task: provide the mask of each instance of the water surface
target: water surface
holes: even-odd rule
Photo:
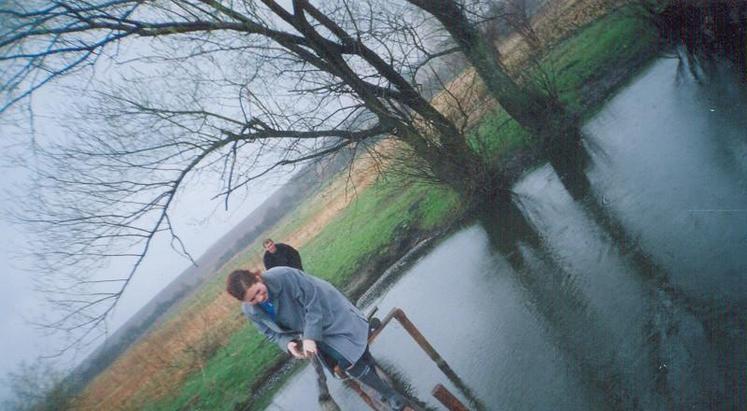
[[[488,220],[468,227],[441,242],[373,301],[382,316],[394,307],[401,307],[487,409],[589,410],[594,409],[745,409],[747,357],[744,330],[747,307],[747,116],[747,97],[728,73],[698,82],[678,74],[677,60],[661,59],[614,98],[584,127],[593,162],[587,173],[593,190],[585,201],[573,200],[548,164],[530,173],[515,186],[521,208],[542,240],[537,244],[519,237],[508,240],[516,247],[508,253]],[[434,409],[444,409],[429,394],[436,383],[444,383],[453,393],[459,393],[397,323],[392,323],[372,346],[374,357],[412,386],[414,394]],[[312,368],[307,368],[289,380],[268,408],[275,410],[316,410],[316,385]],[[334,380],[329,383],[334,397],[344,410],[367,409],[357,397]],[[622,233],[609,233],[611,220]]]

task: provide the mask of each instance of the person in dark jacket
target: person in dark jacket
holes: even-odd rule
[[[236,270],[228,276],[226,289],[228,293],[242,303],[242,312],[266,338],[297,358],[307,358],[317,355],[345,370],[347,374],[377,391],[392,409],[399,410],[406,405],[404,398],[378,376],[375,370],[375,362],[368,349],[368,322],[364,314],[347,299],[344,295],[328,282],[286,266],[280,266],[269,269],[261,275],[247,270]]]
[[[303,270],[301,259],[298,251],[291,246],[283,243],[274,243],[273,240],[268,238],[262,243],[265,250],[263,259],[265,267],[268,270],[273,267],[280,266],[287,266]]]

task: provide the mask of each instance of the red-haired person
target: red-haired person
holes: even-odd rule
[[[329,364],[337,364],[352,377],[377,391],[392,409],[399,410],[405,406],[404,398],[376,374],[375,362],[368,349],[368,322],[365,317],[344,295],[328,282],[306,274],[298,269],[282,266],[272,268],[261,275],[247,270],[236,270],[227,277],[227,292],[241,302],[244,315],[271,341],[297,358],[306,358],[317,353]]]

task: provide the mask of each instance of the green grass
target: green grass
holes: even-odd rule
[[[151,402],[143,404],[142,409],[152,411],[170,410],[187,408],[193,410],[233,410],[235,404],[246,400],[250,384],[253,376],[259,375],[280,358],[282,354],[274,344],[270,343],[254,329],[250,327],[245,327],[233,335],[227,344],[220,349],[207,363],[204,368],[198,371],[187,380],[177,395],[157,402]]]
[[[631,16],[627,8],[595,21],[573,36],[555,46],[543,60],[543,67],[554,79],[562,101],[573,111],[585,117],[594,112],[594,108],[584,106],[579,92],[585,84],[595,82],[607,76],[610,72],[622,68],[630,71],[631,63],[648,54],[658,44],[656,29],[642,19]],[[604,95],[613,90],[602,90]]]
[[[349,206],[316,237],[300,250],[304,258],[304,267],[310,272],[329,281],[338,286],[344,285],[358,270],[362,264],[370,258],[384,252],[394,239],[395,232],[399,227],[414,226],[420,229],[429,229],[450,216],[456,216],[459,205],[456,195],[445,189],[412,184],[404,185],[401,181],[381,180],[360,194]]]
[[[488,161],[495,161],[504,155],[527,146],[532,142],[531,134],[524,129],[499,106],[498,106],[483,117],[478,125],[468,133],[468,137],[470,146]]]
[[[386,252],[399,230],[406,227],[428,230],[447,225],[461,216],[463,209],[456,195],[448,190],[408,183],[397,177],[378,181],[358,194],[353,202],[325,227],[323,231],[300,249],[306,270],[339,286],[343,286],[371,259]],[[590,25],[556,46],[543,60],[544,69],[555,78],[562,100],[573,110],[583,115],[593,111],[595,107],[584,107],[579,92],[580,86],[603,77],[612,70],[623,67],[650,50],[655,40],[653,30],[640,21],[621,14],[612,14]],[[147,410],[187,409],[198,410],[232,410],[235,404],[245,401],[248,396],[248,388],[265,369],[281,357],[281,352],[250,327],[238,331],[199,371],[194,373],[174,396],[145,406]],[[487,158],[493,159],[532,143],[530,136],[499,107],[488,114],[469,134],[470,145]],[[209,282],[195,298],[195,303],[206,303],[223,291],[223,282],[228,270],[242,264],[261,251],[259,243],[264,236],[281,237],[307,222],[321,206],[308,199],[293,213],[248,247]],[[251,408],[260,409],[269,402],[270,393]]]
[[[657,35],[655,29],[645,21],[639,18],[632,17],[626,8],[597,20],[555,46],[540,62],[541,69],[553,82],[560,99],[570,111],[585,119],[593,115],[599,107],[585,105],[580,92],[585,85],[591,84],[601,88],[598,92],[603,96],[609,95],[620,84],[609,84],[597,83],[600,79],[607,78],[611,72],[621,68],[630,69],[632,64],[644,56],[650,55],[657,44]],[[468,135],[471,146],[485,158],[492,160],[499,159],[505,154],[532,144],[531,136],[499,106],[481,118],[480,122]],[[537,71],[528,78],[538,78]]]

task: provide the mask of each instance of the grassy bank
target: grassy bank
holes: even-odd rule
[[[582,120],[587,120],[601,108],[606,98],[632,78],[657,54],[658,38],[655,28],[639,18],[634,17],[631,9],[625,8],[598,20],[578,30],[572,35],[555,45],[541,61],[540,66],[546,77],[551,79],[561,101]],[[483,156],[498,160],[505,155],[533,144],[531,136],[498,105],[483,117],[469,135],[475,148],[482,151]]]
[[[361,268],[386,250],[396,233],[405,226],[412,230],[425,232],[461,216],[461,206],[456,196],[449,192],[426,186],[389,180],[380,180],[371,187],[361,192],[345,210],[317,236],[299,250],[303,256],[306,270],[343,288]],[[233,410],[235,404],[246,400],[248,388],[254,384],[257,378],[285,357],[275,346],[269,343],[251,327],[244,327],[233,335],[231,339],[215,353],[202,369],[192,375],[182,387],[178,395],[158,402],[145,402],[142,407],[148,410],[198,409],[213,410]],[[205,294],[214,294],[217,288],[222,289],[224,275],[207,284]],[[200,299],[210,299],[204,294]]]
[[[355,282],[363,272],[401,255],[398,244],[404,234],[426,233],[464,218],[464,206],[455,195],[447,190],[424,186],[393,177],[380,180],[358,193],[354,201],[325,226],[323,230],[300,248],[306,270],[344,289]],[[579,30],[572,36],[557,44],[543,61],[543,66],[554,78],[563,101],[583,118],[597,111],[601,102],[651,58],[657,42],[654,31],[639,20],[629,18],[623,13],[615,13]],[[274,346],[268,343],[251,327],[242,326],[195,371],[178,390],[155,401],[142,399],[141,408],[152,410],[196,409],[213,410],[233,410],[237,404],[245,403],[251,389],[286,357]],[[498,107],[486,115],[472,131],[470,137],[491,158],[499,158],[532,144],[531,138]],[[220,296],[225,276],[232,268],[256,264],[259,246],[255,241],[244,254],[233,260],[207,284],[190,305],[192,310],[208,304]],[[309,212],[319,205],[306,202],[269,235],[283,239],[283,233],[307,223],[314,213]],[[261,409],[268,396],[251,406]]]

